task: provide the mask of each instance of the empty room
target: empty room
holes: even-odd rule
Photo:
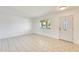
[[[77,6],[0,6],[0,52],[75,52],[79,51],[79,7]]]

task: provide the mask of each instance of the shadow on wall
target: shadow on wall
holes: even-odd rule
[[[0,15],[0,39],[11,37],[20,35],[27,34],[31,32],[31,20],[30,19],[26,19],[18,16],[6,15]]]

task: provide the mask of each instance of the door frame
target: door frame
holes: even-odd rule
[[[61,19],[59,17],[59,29],[58,27],[59,33],[59,40],[66,41],[67,42],[74,43],[74,19],[73,15],[65,15],[67,16],[71,16],[72,18],[72,42],[65,40],[61,39],[60,36],[61,26],[60,28],[61,20],[60,22]],[[64,17],[66,16],[62,16],[60,17]]]

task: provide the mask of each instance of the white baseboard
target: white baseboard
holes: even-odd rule
[[[25,33],[27,32],[21,32],[19,33],[13,33],[10,35],[5,35],[2,37],[0,37],[0,39],[4,39],[13,37],[20,36],[24,35],[31,34],[31,32]]]
[[[32,33],[35,34],[45,36],[50,38],[59,39],[58,37],[54,37],[52,34],[52,36],[41,33]]]

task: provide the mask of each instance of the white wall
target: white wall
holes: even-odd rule
[[[75,43],[79,44],[79,10],[77,11],[76,12],[74,16],[74,43]]]
[[[15,16],[11,14],[6,13],[8,14],[2,14],[4,13],[0,14],[0,39],[11,37],[20,35],[27,34],[31,32],[31,20],[26,18],[24,18],[20,16]]]
[[[33,23],[33,27],[34,33],[35,33],[47,36],[52,37],[58,39],[59,39],[59,20],[61,19],[58,19],[62,16],[74,15],[73,16],[74,19],[73,24],[73,40],[74,38],[73,42],[79,44],[79,9],[72,9],[74,10],[69,10],[60,12],[55,14],[52,13],[52,14],[47,15],[34,19]],[[45,18],[48,18],[52,20],[52,26],[51,30],[46,30],[40,29],[40,20]]]

